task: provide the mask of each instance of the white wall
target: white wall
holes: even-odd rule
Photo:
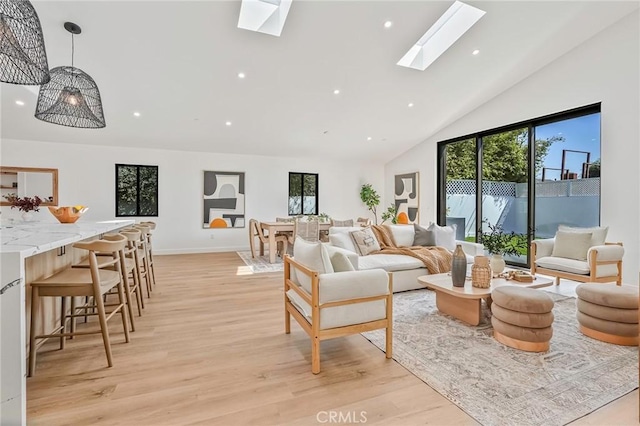
[[[158,226],[154,236],[154,249],[159,253],[173,253],[248,250],[248,228],[236,229],[202,229],[202,170],[245,171],[246,217],[265,221],[274,220],[276,216],[287,216],[288,188],[288,171],[319,173],[319,209],[333,217],[343,219],[369,215],[359,196],[360,186],[364,183],[371,183],[382,192],[383,164],[343,162],[320,160],[144,149],[41,142],[2,139],[0,164],[10,166],[59,168],[59,205],[86,205],[91,207],[81,220],[95,221],[115,218],[115,163],[159,165],[159,217],[147,219],[156,221]],[[56,222],[46,208],[41,208],[35,219]],[[18,211],[2,206],[2,218],[19,217]]]
[[[385,168],[385,199],[393,199],[393,175],[419,170],[421,178],[421,222],[436,220],[436,206],[437,142],[594,103],[601,102],[602,179],[601,194],[601,224],[610,226],[608,241],[623,241],[625,248],[623,279],[627,282],[637,283],[640,252],[639,166],[640,155],[639,144],[640,48],[639,13],[634,12],[576,48],[415,147],[387,164]]]

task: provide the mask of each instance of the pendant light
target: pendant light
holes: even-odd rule
[[[38,16],[32,4],[26,0],[0,0],[0,81],[8,83],[24,85],[40,85],[48,82],[50,78],[42,30]]]
[[[71,66],[63,66],[54,68],[50,70],[51,81],[40,87],[36,110],[35,117],[41,120],[60,125],[79,128],[102,128],[106,126],[99,90],[94,80],[81,69],[74,67],[74,35],[81,34],[81,28],[74,23],[66,22],[63,27],[72,34],[72,49]]]

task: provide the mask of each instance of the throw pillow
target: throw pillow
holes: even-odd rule
[[[355,245],[349,233],[337,233],[329,235],[329,240],[332,245],[358,254],[358,250]]]
[[[435,236],[432,230],[423,227],[415,223],[414,224],[414,233],[415,231],[413,246],[435,246]]]
[[[427,229],[434,233],[435,239],[435,245],[443,247],[452,252],[456,247],[456,243],[455,238],[457,225],[444,226],[442,227],[434,223],[432,223]]]
[[[334,227],[352,227],[354,226],[354,222],[353,219],[349,219],[347,220],[332,220],[331,222],[331,226]]]
[[[380,246],[371,228],[363,228],[365,229],[349,232],[352,238],[358,251],[359,255],[363,256],[367,255],[372,252],[380,250]]]
[[[305,240],[300,237],[296,237],[293,249],[294,260],[300,263],[308,268],[321,274],[334,272],[329,256],[325,247],[319,242],[310,242]],[[299,283],[307,292],[311,293],[311,277],[301,271],[296,271],[295,275]]]
[[[572,259],[583,261],[587,260],[587,253],[591,245],[592,233],[576,232],[557,231],[555,238],[555,241],[552,253],[552,257],[556,257]]]
[[[334,272],[339,272],[356,271],[352,264],[344,253],[337,252],[333,252],[330,256],[331,265],[332,265]]]
[[[559,225],[558,231],[571,232],[588,233],[592,233],[591,246],[597,246],[605,244],[606,238],[608,231],[608,227],[596,227],[584,228],[572,227],[564,225]]]

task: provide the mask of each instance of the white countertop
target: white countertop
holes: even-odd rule
[[[23,258],[54,249],[88,238],[134,224],[135,220],[115,220],[94,222],[80,221],[72,224],[63,224],[55,222],[20,222],[0,227],[0,253],[20,253]]]

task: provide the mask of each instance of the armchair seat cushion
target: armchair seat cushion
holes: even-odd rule
[[[589,275],[590,271],[589,265],[587,261],[582,261],[549,256],[540,258],[535,261],[536,266],[543,268],[581,275]],[[614,277],[618,275],[618,270],[616,264],[610,264],[598,266],[596,273],[596,278],[607,277]]]
[[[590,269],[587,261],[581,261],[573,259],[564,258],[549,256],[540,258],[535,261],[536,265],[543,268],[556,270],[569,273],[585,275],[589,275]]]
[[[322,310],[320,321],[320,329],[322,330],[381,320],[386,318],[386,309],[384,300],[375,301],[327,308]],[[286,294],[288,298],[296,309],[304,316],[307,321],[311,324],[312,310],[311,306],[304,301],[294,290],[289,290]]]

